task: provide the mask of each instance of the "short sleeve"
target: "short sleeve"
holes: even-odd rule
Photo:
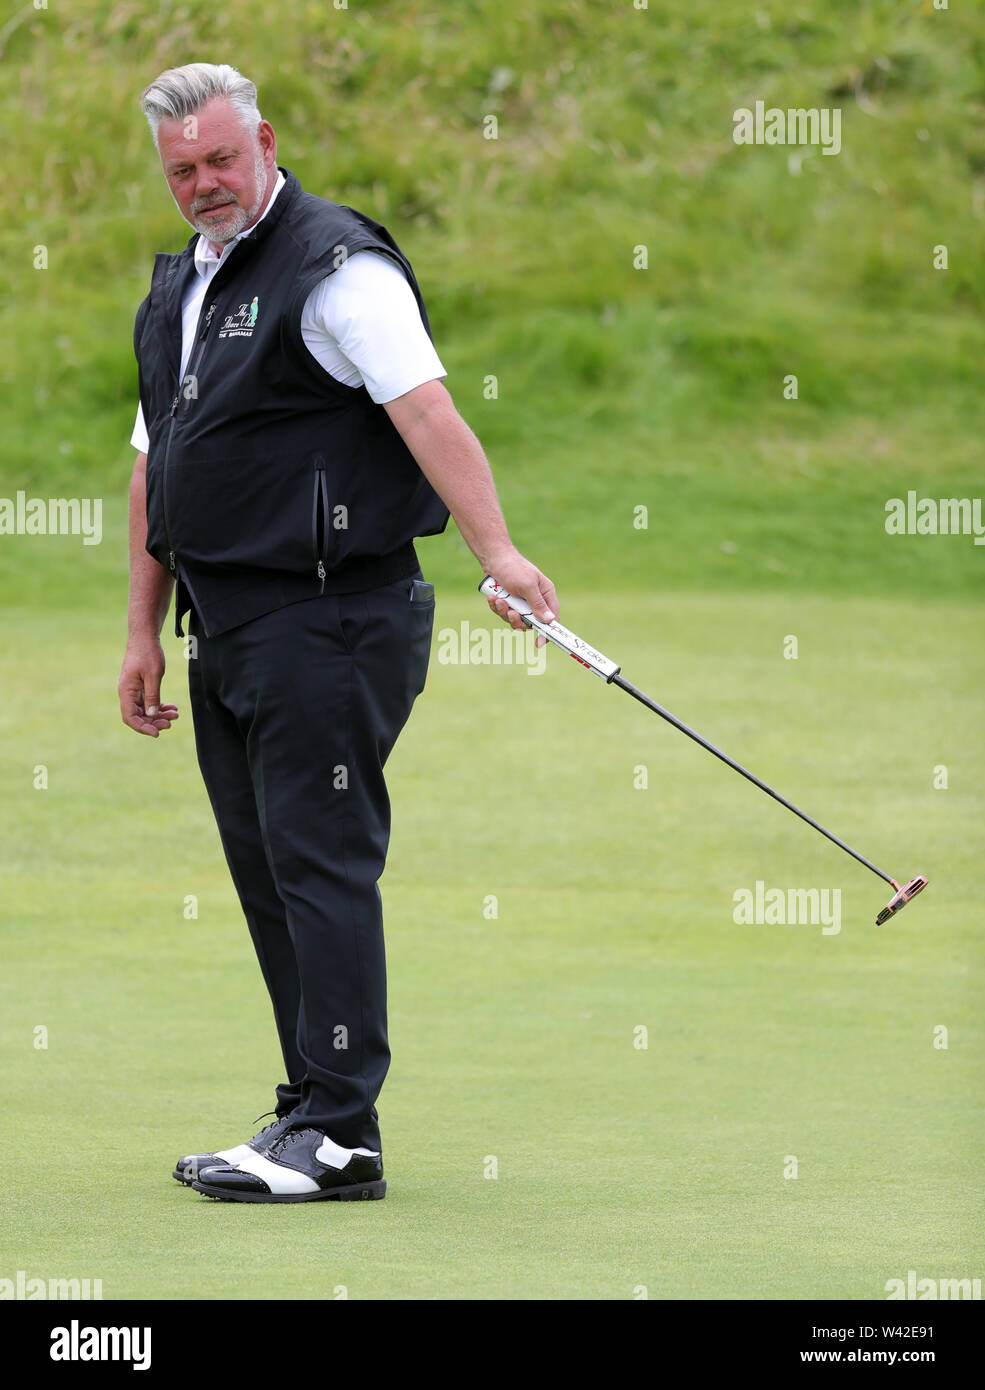
[[[446,372],[424,326],[415,295],[401,268],[390,258],[370,250],[352,254],[344,265],[320,282],[307,298],[301,320],[302,337],[312,354],[331,375],[351,386],[364,384],[372,400],[381,405],[428,381],[445,377]]]
[[[149,448],[149,438],[146,428],[142,411],[142,405],[138,403],[137,411],[134,428],[130,440],[131,445],[140,452],[147,453]]]

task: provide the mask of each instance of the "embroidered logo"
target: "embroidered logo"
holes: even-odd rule
[[[241,304],[237,312],[226,316],[218,334],[219,339],[230,337],[251,337],[258,315],[258,297],[255,295],[250,305]]]

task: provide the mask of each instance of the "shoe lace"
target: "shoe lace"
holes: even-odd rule
[[[257,1133],[253,1138],[258,1138],[276,1125],[280,1123],[282,1118],[276,1115],[276,1112],[266,1112],[255,1119],[254,1124],[257,1124],[268,1115],[272,1115],[275,1117]]]
[[[320,1132],[309,1126],[287,1129],[271,1146],[267,1153],[267,1158],[275,1158],[279,1156],[289,1147],[309,1133],[316,1133],[320,1135]]]

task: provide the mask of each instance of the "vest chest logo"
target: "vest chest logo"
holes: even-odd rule
[[[241,304],[237,312],[226,316],[218,333],[220,339],[231,337],[251,337],[258,317],[258,297],[255,295],[250,305]]]

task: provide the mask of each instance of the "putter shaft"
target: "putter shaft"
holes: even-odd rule
[[[617,673],[611,679],[610,683],[618,686],[740,774],[816,830],[848,853],[882,879],[898,890],[900,886],[894,879],[751,772],[683,722]]]
[[[584,666],[593,671],[609,684],[618,686],[740,774],[893,887],[899,895],[902,891],[898,882],[771,787],[621,676],[621,667],[556,621],[547,624],[538,618],[525,600],[511,594],[491,576],[485,576],[478,589],[487,599],[503,601],[520,615],[524,624],[541,633]],[[917,888],[902,900],[900,907],[921,889]]]

